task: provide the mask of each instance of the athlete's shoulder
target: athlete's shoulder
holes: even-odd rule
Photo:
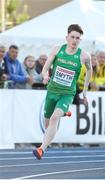
[[[67,45],[64,44],[60,46],[57,46],[53,47],[52,54],[57,55],[61,49],[65,46]]]
[[[85,64],[87,70],[92,70],[91,57],[92,56],[88,55],[90,54],[84,51],[82,53],[81,60],[82,64]]]

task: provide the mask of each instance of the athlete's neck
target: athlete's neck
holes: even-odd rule
[[[67,46],[66,51],[67,54],[75,54],[77,52],[77,48],[78,47],[74,48]]]

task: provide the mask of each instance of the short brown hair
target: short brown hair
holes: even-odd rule
[[[82,35],[83,35],[83,31],[81,27],[77,24],[71,24],[68,28],[68,34],[72,31],[76,31],[80,33]]]
[[[13,48],[14,49],[18,50],[19,49],[18,46],[14,45],[11,45],[9,48],[9,50]]]

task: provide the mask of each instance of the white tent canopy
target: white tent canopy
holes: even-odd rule
[[[15,27],[3,33],[1,33],[0,38],[0,42],[6,44],[4,45],[16,44],[20,46],[22,51],[27,52],[25,51],[29,52],[29,48],[32,55],[33,54],[37,54],[49,50],[55,43],[55,45],[63,42],[67,32],[67,28],[69,24],[75,23],[81,25],[84,31],[84,35],[83,38],[85,43],[88,42],[88,45],[83,43],[82,46],[85,46],[85,50],[87,48],[92,48],[97,39],[100,39],[100,43],[104,36],[105,39],[105,36],[105,6],[105,2],[100,1],[80,0],[74,0],[62,6],[33,19]]]

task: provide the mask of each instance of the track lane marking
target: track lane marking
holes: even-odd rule
[[[70,158],[87,158],[92,157],[92,158],[96,157],[94,158],[99,157],[105,157],[105,155],[77,155],[79,156],[75,155],[73,156],[48,156],[50,157],[44,156],[43,159],[54,159],[55,158],[56,159],[61,158],[59,159]],[[4,161],[11,160],[27,160],[34,159],[34,155],[31,157],[21,157],[11,158],[13,157],[5,158],[0,158],[0,160]]]
[[[75,173],[80,172],[91,171],[104,170],[105,168],[105,167],[101,167],[99,168],[94,168],[82,169],[70,170],[62,171],[58,171],[46,173],[36,174],[35,175],[23,176],[16,178],[10,179],[13,180],[24,179],[29,178],[38,177],[50,175],[62,174],[69,173]]]
[[[73,150],[72,151],[70,150],[71,151],[67,150],[63,151],[65,150],[61,151],[63,150],[57,151],[49,151],[51,150],[45,152],[49,154],[52,153],[50,154],[57,153],[96,153],[94,152],[99,153],[104,153],[105,151],[105,150],[81,150],[77,151]],[[9,152],[0,152],[0,155],[5,154],[30,154],[33,152],[31,151],[27,152],[25,151],[19,152],[21,151],[15,152],[11,152],[7,151]]]
[[[105,162],[105,160],[89,160],[87,161],[67,161],[69,162],[65,161],[61,162],[62,161],[58,162],[54,162],[48,163],[49,162],[43,163],[38,163],[24,164],[18,164],[6,165],[0,166],[0,168],[5,168],[18,167],[31,166],[33,166],[38,165],[36,166],[44,165],[48,165],[61,164],[74,164],[78,163],[76,164],[85,163],[100,163]]]

